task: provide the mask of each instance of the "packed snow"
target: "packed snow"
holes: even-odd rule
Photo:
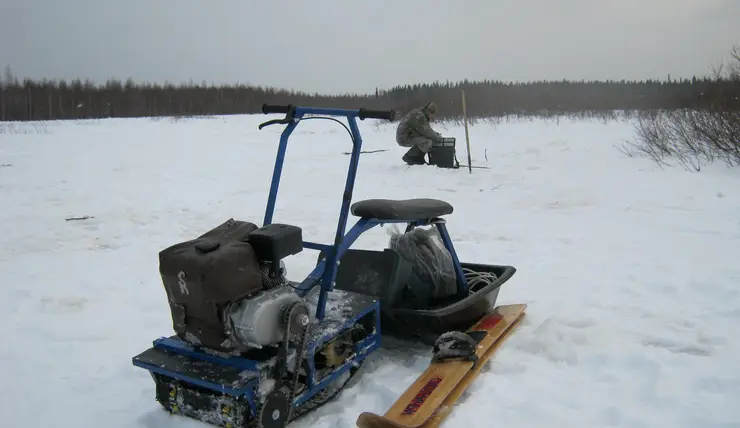
[[[618,148],[634,134],[631,123],[590,121],[524,121],[474,125],[469,129],[473,163],[490,169],[454,170],[403,165],[392,127],[369,120],[360,123],[366,150],[389,150],[362,155],[353,199],[437,197],[455,205],[447,223],[462,260],[514,265],[519,270],[500,292],[499,303],[528,303],[527,317],[463,397],[444,425],[449,428],[523,427],[740,427],[740,175],[739,171],[715,165],[694,174],[679,167],[661,169],[646,158],[627,156]],[[131,358],[151,345],[152,339],[172,333],[172,321],[159,275],[157,253],[166,246],[195,237],[232,217],[261,224],[281,127],[256,130],[265,115],[178,119],[128,119],[0,124],[0,321],[3,326],[0,364],[2,426],[144,428],[207,427],[199,422],[166,414],[154,400],[154,385],[148,373],[131,365]],[[300,124],[290,142],[274,221],[300,225],[307,240],[331,243],[340,205],[350,146],[346,130],[334,122],[313,120]],[[351,427],[362,410],[383,413],[428,364],[428,349],[390,348],[376,353],[363,368],[362,375],[333,402],[295,422],[294,427]],[[317,253],[308,250],[286,260],[289,277],[299,279],[311,270]],[[383,248],[388,244],[388,229],[376,228],[356,243],[359,248]],[[438,124],[437,130],[458,140],[458,160],[467,161],[463,126]]]

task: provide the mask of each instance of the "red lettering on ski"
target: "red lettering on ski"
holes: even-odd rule
[[[487,330],[492,328],[496,326],[503,318],[500,314],[491,314],[480,321],[477,327],[482,330]]]
[[[441,382],[443,378],[437,377],[430,379],[405,408],[402,412],[403,415],[412,415],[416,413],[426,400]]]

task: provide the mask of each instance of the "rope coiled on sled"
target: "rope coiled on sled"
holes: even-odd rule
[[[469,290],[477,289],[483,288],[491,284],[497,280],[498,276],[492,272],[484,272],[476,271],[472,269],[468,268],[462,268]]]

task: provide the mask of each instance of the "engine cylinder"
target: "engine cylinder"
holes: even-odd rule
[[[260,348],[264,346],[272,345],[282,342],[285,332],[283,314],[283,310],[293,303],[302,300],[291,287],[284,285],[261,291],[254,295],[231,304],[226,311],[226,315],[229,335],[238,342],[250,348]]]

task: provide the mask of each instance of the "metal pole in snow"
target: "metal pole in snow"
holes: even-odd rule
[[[461,90],[462,100],[462,104],[464,121],[465,133],[467,149],[467,154],[469,174],[472,174],[472,164],[471,155],[468,126],[466,106],[466,101],[465,94],[464,90]]]

